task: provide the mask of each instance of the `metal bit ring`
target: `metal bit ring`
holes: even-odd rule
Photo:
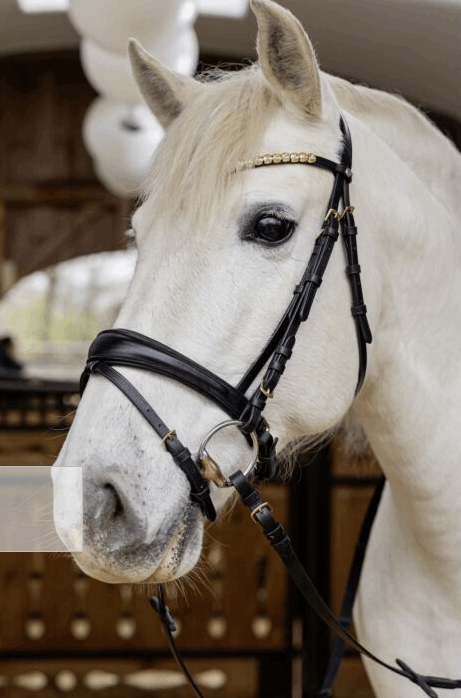
[[[217,425],[205,436],[200,445],[198,453],[198,459],[200,463],[206,458],[207,464],[212,466],[216,471],[216,477],[208,477],[220,487],[231,487],[232,483],[224,477],[218,464],[209,455],[206,449],[207,444],[216,433],[225,428],[232,426],[241,426],[243,422],[236,420],[227,420]],[[250,434],[253,449],[251,459],[243,472],[245,478],[249,475],[257,463],[259,452],[259,445],[257,436],[255,432],[251,430]]]

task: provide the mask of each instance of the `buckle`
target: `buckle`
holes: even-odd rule
[[[161,443],[164,449],[167,450],[166,443],[166,441],[173,438],[177,435],[175,430],[173,430],[168,433],[162,438]]]
[[[251,517],[254,523],[259,523],[255,517],[258,513],[260,513],[263,509],[267,508],[269,513],[270,513],[274,512],[271,506],[268,502],[263,502],[254,509],[251,512]]]
[[[338,220],[340,220],[339,215],[340,215],[336,209],[330,208],[327,213],[324,220],[324,223],[328,221],[331,216],[333,216]]]
[[[269,389],[264,386],[262,380],[259,387],[261,392],[268,398],[273,398],[274,394],[274,391]]]

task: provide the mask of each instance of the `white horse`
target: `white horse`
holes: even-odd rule
[[[418,672],[458,678],[461,668],[461,286],[461,156],[421,113],[401,99],[351,84],[320,71],[310,41],[298,21],[288,11],[268,0],[251,0],[258,25],[258,66],[202,83],[167,70],[132,40],[130,50],[134,72],[146,102],[167,131],[155,158],[144,201],[132,218],[139,254],[132,284],[115,325],[155,337],[235,384],[264,345],[284,311],[301,276],[324,217],[332,182],[331,172],[295,164],[235,171],[238,162],[268,151],[309,151],[336,161],[341,148],[340,111],[344,114],[352,135],[354,153],[352,191],[365,300],[374,337],[364,386],[354,399],[359,357],[342,248],[336,245],[307,324],[301,327],[292,358],[266,413],[281,448],[291,440],[327,432],[351,412],[362,427],[388,479],[370,541],[355,609],[355,623],[360,641],[391,664],[398,655]],[[74,522],[73,498],[66,485],[66,466],[84,466],[84,549],[73,556],[85,573],[106,582],[152,583],[178,578],[196,566],[201,551],[204,517],[190,501],[188,480],[160,445],[160,440],[122,393],[100,376],[90,380],[53,473],[56,507],[69,513],[55,525],[65,541]],[[121,369],[194,454],[205,434],[226,416],[204,397],[173,380],[137,369]],[[420,696],[418,687],[365,660],[375,694],[381,698]],[[248,446],[237,431],[220,461],[227,476],[248,460]],[[212,498],[219,511],[231,491],[212,486]],[[279,236],[287,232],[284,244],[265,244],[261,237]]]

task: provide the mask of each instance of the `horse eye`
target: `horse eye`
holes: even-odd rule
[[[291,236],[294,230],[294,222],[286,219],[276,217],[272,215],[265,215],[257,220],[253,228],[253,238],[257,241],[271,245],[275,245],[280,244],[288,240]]]

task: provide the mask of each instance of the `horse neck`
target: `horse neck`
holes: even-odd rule
[[[461,241],[455,219],[412,171],[382,141],[378,141],[368,129],[363,129],[355,140],[354,182],[358,190],[368,194],[356,209],[359,226],[359,250],[363,247],[370,260],[369,269],[362,255],[365,297],[369,288],[372,294],[380,292],[380,300],[371,317],[374,334],[367,381],[357,401],[356,413],[391,485],[394,496],[404,501],[406,514],[420,535],[434,533],[427,530],[430,511],[445,511],[447,517],[440,525],[448,528],[449,522],[458,530],[461,511],[461,450],[458,444],[461,431],[461,363],[459,357],[461,313]]]
[[[329,75],[325,75],[341,109],[355,116],[378,136],[414,171],[429,190],[447,207],[461,219],[461,155],[452,142],[420,111],[407,102],[401,97],[359,85],[354,85],[343,79]]]

